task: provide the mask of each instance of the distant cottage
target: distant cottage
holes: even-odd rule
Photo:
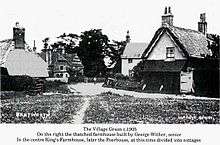
[[[142,78],[142,82],[146,85],[144,89],[145,91],[150,92],[179,93],[193,93],[201,95],[217,95],[219,90],[219,75],[218,60],[216,60],[209,58],[212,54],[208,47],[208,43],[210,40],[206,37],[207,33],[207,23],[205,18],[205,14],[201,14],[200,18],[200,22],[198,24],[198,31],[173,26],[173,15],[171,12],[171,8],[165,8],[164,16],[163,14],[162,19],[162,25],[156,32],[154,36],[147,47],[142,54],[141,58],[144,59],[134,68],[138,71],[135,72]]]
[[[133,76],[133,70],[134,66],[135,66],[143,59],[141,58],[143,53],[147,47],[149,45],[146,43],[140,43],[130,42],[131,40],[129,33],[129,31],[127,31],[126,39],[126,43],[127,43],[124,51],[121,57],[121,64],[122,62],[121,69],[121,73],[124,75],[129,76]]]
[[[78,75],[83,75],[84,72],[83,71],[84,68],[79,58],[76,53],[70,54],[66,53],[64,48],[54,48],[48,47],[46,50],[45,48],[41,54],[41,56],[48,64],[48,68],[50,76],[51,77],[46,80],[56,81],[55,80],[63,82],[68,82],[70,76],[75,77],[80,76]]]

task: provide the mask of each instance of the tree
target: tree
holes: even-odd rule
[[[42,41],[44,44],[44,49],[48,49],[47,48],[49,44],[48,45],[49,41],[49,37],[47,37],[43,40]]]
[[[111,63],[112,64],[116,63],[116,62],[120,61],[121,57],[121,56],[123,53],[126,45],[126,41],[117,41],[113,40],[113,44],[109,45],[109,46],[106,52],[106,56],[110,57]]]
[[[66,53],[73,54],[71,53],[76,53],[76,49],[74,48],[76,48],[79,37],[77,34],[73,34],[71,33],[67,34],[63,33],[63,34],[57,37],[57,38],[61,40],[59,40],[56,42],[52,44],[51,45],[52,48],[64,48],[66,52]]]
[[[84,74],[87,76],[92,77],[97,76],[101,76],[105,75],[106,65],[105,67],[104,59],[108,46],[109,40],[107,36],[103,34],[101,29],[92,29],[88,31],[86,31],[81,33],[80,37],[79,46],[77,49],[77,53],[81,60],[83,65],[84,65]]]
[[[211,43],[210,41],[208,47],[211,51],[212,52],[212,56],[210,57],[215,58],[219,58],[220,44],[219,45],[220,41],[220,36],[215,34],[210,34],[210,35],[212,39]]]

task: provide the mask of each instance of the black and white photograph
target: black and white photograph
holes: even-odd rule
[[[143,0],[71,0],[0,0],[0,17],[1,21],[0,28],[0,44],[1,56],[0,60],[1,70],[0,76],[1,84],[0,122],[1,126],[12,125],[57,125],[61,126],[70,125],[142,125],[142,128],[146,125],[213,125],[219,127],[220,122],[219,67],[220,53],[220,13],[218,0],[188,0],[182,1],[164,0],[147,1]]]

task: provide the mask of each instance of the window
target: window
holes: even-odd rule
[[[65,68],[62,66],[60,66],[60,70],[63,70]]]
[[[166,58],[174,58],[174,47],[167,47],[166,50]]]
[[[129,58],[128,61],[128,63],[132,63],[133,61],[133,59]]]
[[[133,70],[129,70],[129,75],[131,78],[134,74]]]

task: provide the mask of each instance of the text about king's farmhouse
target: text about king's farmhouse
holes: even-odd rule
[[[166,143],[164,142],[171,143],[191,142],[194,143],[200,143],[203,141],[199,138],[188,136],[188,137],[179,132],[159,132],[155,131],[143,132],[135,127],[89,127],[83,126],[80,131],[74,132],[76,131],[70,132],[42,132],[38,131],[35,135],[30,137],[26,136],[27,137],[21,136],[17,137],[17,142],[42,142],[49,143],[47,142],[56,143],[62,143],[73,142],[77,143],[84,142],[89,142],[93,143],[98,142],[106,142],[115,143],[119,142],[124,143],[135,143],[152,142],[159,143],[157,142]]]

